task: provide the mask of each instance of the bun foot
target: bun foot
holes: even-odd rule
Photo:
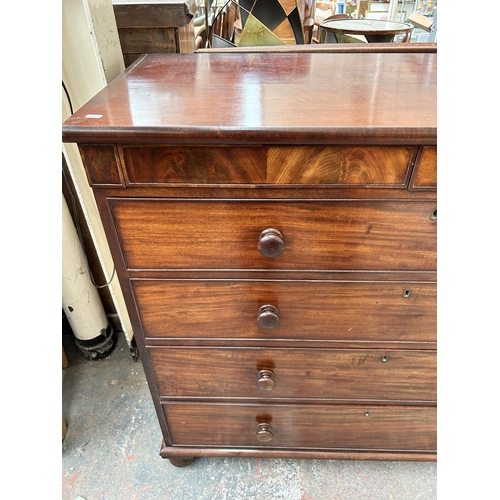
[[[174,458],[168,458],[171,464],[177,467],[183,467],[187,466],[193,462],[194,458],[186,458],[176,457]]]

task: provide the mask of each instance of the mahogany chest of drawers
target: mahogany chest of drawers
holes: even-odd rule
[[[77,143],[100,210],[163,435],[161,455],[176,465],[185,465],[198,456],[284,457],[401,460],[436,460],[436,53],[236,53],[228,54],[144,55],[63,124],[63,141]]]

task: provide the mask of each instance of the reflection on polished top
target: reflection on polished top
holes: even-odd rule
[[[410,31],[413,29],[411,25],[399,22],[382,20],[358,19],[333,19],[322,22],[322,26],[328,28],[334,28],[343,32],[347,32],[351,31],[354,33],[371,33],[376,34],[381,32],[388,33],[398,33],[406,31]]]
[[[171,54],[148,54],[138,60],[63,124],[63,141],[68,142],[105,142],[119,139],[123,144],[140,138],[143,143],[158,143],[175,140],[181,142],[213,142],[214,134],[219,141],[229,144],[245,142],[261,144],[277,142],[327,143],[331,144],[363,139],[390,144],[435,142],[436,132],[436,75],[437,53],[337,53],[234,53],[230,54],[204,53],[191,55]]]

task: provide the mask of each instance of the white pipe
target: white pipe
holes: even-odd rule
[[[80,340],[89,341],[101,336],[106,336],[106,330],[108,326],[108,321],[98,291],[91,282],[81,244],[64,196],[62,194],[62,305],[75,337]]]
[[[389,5],[388,18],[386,19],[391,20],[393,20],[393,22],[396,18],[397,9],[398,5],[398,0],[390,0]]]

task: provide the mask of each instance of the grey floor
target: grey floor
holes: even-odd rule
[[[437,498],[437,463],[409,462],[347,461],[291,459],[199,458],[186,468],[177,468],[159,456],[161,434],[140,359],[135,363],[123,334],[118,334],[117,346],[106,358],[96,361],[89,361],[82,358],[75,346],[73,335],[63,335],[63,344],[70,365],[63,371],[62,390],[62,410],[68,429],[62,444],[62,500],[155,500],[159,499],[180,500],[331,500],[432,500]]]

